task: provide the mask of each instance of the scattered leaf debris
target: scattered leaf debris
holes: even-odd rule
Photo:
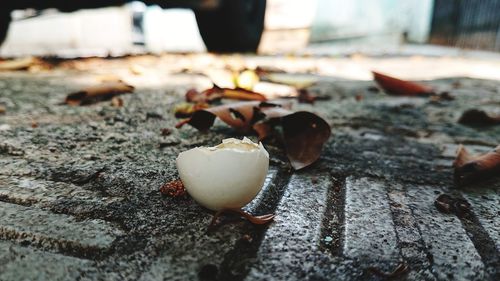
[[[451,196],[447,194],[440,194],[434,202],[435,206],[440,212],[450,214],[454,214],[460,217],[462,217],[466,214],[470,212],[471,205],[465,200],[460,198],[456,198]]]
[[[391,95],[404,96],[428,96],[435,95],[435,91],[431,87],[414,82],[407,81],[396,78],[377,72],[373,71],[374,79],[387,93]]]
[[[218,225],[219,223],[219,218],[223,215],[229,213],[237,214],[246,219],[251,223],[255,225],[261,225],[266,224],[274,220],[275,215],[273,214],[269,214],[258,216],[254,216],[251,214],[241,209],[226,208],[228,209],[223,209],[216,212],[213,217],[209,225],[209,229],[214,227]]]
[[[406,263],[401,263],[391,272],[388,273],[374,267],[369,267],[367,270],[374,275],[386,279],[395,279],[401,277],[409,272],[410,268],[409,267]]]
[[[298,170],[308,166],[315,162],[320,156],[324,144],[331,135],[331,131],[330,127],[326,121],[313,113],[305,111],[301,111],[295,112],[291,111],[291,103],[283,102],[262,102],[253,101],[228,104],[204,109],[196,111],[191,117],[182,121],[175,126],[179,128],[186,124],[190,125],[201,131],[206,131],[213,125],[216,118],[218,118],[241,133],[257,133],[259,140],[264,140],[272,134],[276,125],[281,125],[282,131],[283,141],[287,155],[293,168]]]
[[[116,96],[111,99],[111,105],[114,107],[118,107],[116,108],[123,107],[124,103],[122,98],[118,97],[117,98]]]
[[[24,58],[14,59],[10,60],[0,61],[0,71],[8,71],[25,70],[35,65],[42,63],[42,61],[34,57],[26,57]]]
[[[471,109],[464,112],[458,121],[458,123],[469,126],[476,126],[478,127],[483,126],[487,126],[500,125],[500,115],[494,116],[489,115],[485,111],[476,109]]]
[[[3,114],[7,113],[6,112],[6,108],[2,105],[0,105],[0,115]]]
[[[181,180],[173,180],[175,181],[168,182],[161,186],[159,191],[163,195],[176,198],[177,197],[181,197],[186,195],[187,194],[184,186]]]
[[[298,92],[298,101],[301,103],[305,103],[314,104],[315,101],[320,100],[329,100],[330,98],[330,96],[324,95],[320,95],[313,93],[309,90],[305,89],[299,89]]]
[[[134,91],[134,87],[125,83],[122,81],[114,81],[112,82],[105,82],[98,85],[89,87],[77,92],[72,93],[67,96],[65,100],[65,103],[71,106],[80,106],[93,104],[101,101],[105,101],[110,100],[114,97],[118,95],[126,93],[130,93]]]
[[[176,105],[175,106],[173,110],[176,118],[187,118],[191,117],[194,113],[200,110],[206,109],[210,107],[210,105],[206,103],[194,103],[196,104],[183,102]]]
[[[211,95],[218,94],[222,96],[222,98],[231,99],[241,100],[254,101],[266,101],[267,99],[264,95],[253,91],[241,88],[233,88],[235,89],[227,88],[223,88],[219,87],[215,84],[212,88],[204,91],[207,95]]]
[[[185,96],[186,102],[197,103],[211,103],[219,100],[223,97],[221,92],[212,91],[211,89],[200,92],[195,89],[191,89],[186,92]]]
[[[494,176],[500,175],[500,145],[495,148],[494,150],[482,155],[474,156],[469,153],[463,145],[460,145],[457,150],[457,155],[455,161],[453,162],[455,183],[460,186],[461,185],[469,184],[478,181],[482,181]]]

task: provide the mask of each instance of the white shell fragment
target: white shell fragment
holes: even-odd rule
[[[222,143],[214,147],[199,147],[180,153],[176,161],[179,174],[182,181],[188,193],[201,205],[212,210],[219,210],[225,208],[241,208],[250,202],[261,190],[268,171],[269,161],[269,155],[261,143],[257,144],[245,137],[241,140],[232,138],[223,140]]]

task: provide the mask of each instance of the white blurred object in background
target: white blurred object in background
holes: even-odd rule
[[[113,55],[122,55],[131,51],[132,45],[132,19],[130,10],[124,7],[113,7],[90,10],[82,10],[72,13],[60,13],[43,15],[11,22],[6,40],[0,49],[0,55],[7,56],[41,55],[80,56],[96,55],[100,56]]]
[[[166,51],[175,52],[205,52],[206,48],[200,35],[195,16],[193,11],[189,9],[168,9],[164,10],[157,6],[152,6],[147,9],[144,18],[143,26],[144,30],[145,45],[147,50],[154,53],[158,53]]]
[[[259,48],[259,53],[276,53],[291,52],[300,50],[307,46],[309,42],[310,30],[316,11],[316,0],[267,0],[265,20],[265,27]]]

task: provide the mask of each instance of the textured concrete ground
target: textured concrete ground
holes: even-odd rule
[[[108,102],[85,107],[70,107],[59,104],[68,92],[76,90],[92,79],[88,71],[82,69],[34,73],[0,73],[0,102],[7,110],[0,118],[0,280],[380,280],[372,268],[388,273],[404,262],[409,265],[410,271],[397,279],[418,280],[499,280],[500,222],[500,183],[498,178],[461,189],[453,188],[451,164],[457,144],[464,144],[475,152],[486,152],[500,142],[500,127],[470,128],[457,123],[460,114],[471,107],[496,111],[500,102],[500,82],[462,78],[437,80],[428,83],[456,95],[455,101],[433,102],[423,98],[392,97],[373,90],[371,82],[324,79],[312,88],[330,96],[332,100],[294,107],[317,112],[331,124],[333,133],[319,162],[301,172],[292,172],[281,149],[273,144],[265,145],[271,156],[271,168],[263,190],[246,208],[254,214],[276,213],[276,220],[268,226],[253,226],[243,221],[218,227],[215,231],[206,232],[212,215],[189,198],[162,197],[158,190],[163,183],[178,178],[174,159],[178,153],[196,146],[217,144],[221,139],[237,135],[220,122],[209,133],[200,133],[193,128],[173,129],[175,123],[171,108],[194,83],[188,74],[170,75],[161,83],[141,83],[134,94],[122,96],[125,104],[122,108],[111,107]],[[473,214],[463,217],[440,213],[433,205],[434,199],[442,192],[462,197],[472,205]],[[162,128],[172,129],[172,135],[162,136]]]

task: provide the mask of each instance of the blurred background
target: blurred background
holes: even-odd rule
[[[249,3],[251,11],[242,13],[239,5],[224,3],[229,1],[192,0],[164,1],[146,1],[148,5],[141,2],[114,1],[117,5],[106,7],[111,1],[95,1],[96,9],[86,9],[89,1],[76,1],[63,7],[54,0],[33,9],[20,9],[41,4],[21,3],[17,5],[1,4],[3,13],[10,13],[12,20],[0,52],[1,57],[17,57],[29,55],[71,57],[94,56],[118,56],[129,54],[175,52],[233,51],[244,52],[256,51],[261,54],[339,55],[357,53],[372,55],[397,54],[407,54],[438,55],[460,53],[464,50],[500,51],[500,1],[494,0],[471,1],[459,0],[374,0],[370,1],[312,0],[307,1],[295,0],[233,0],[239,2]],[[253,38],[240,38],[238,42],[247,42],[242,46],[233,40],[237,33]],[[245,25],[230,17],[248,17]],[[263,27],[262,37],[259,45],[260,31]]]

